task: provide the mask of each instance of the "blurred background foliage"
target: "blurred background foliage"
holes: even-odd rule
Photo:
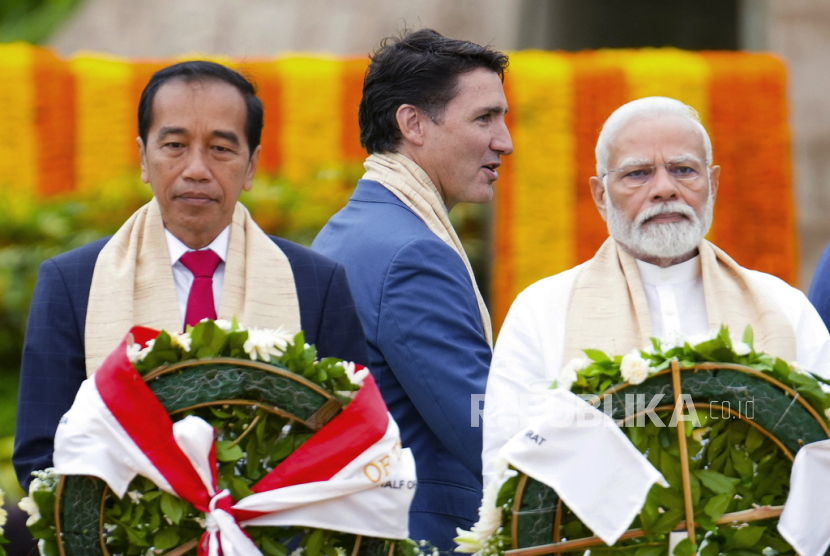
[[[9,42],[20,40],[36,44],[42,44],[51,34],[75,9],[81,2],[81,0],[1,0],[0,5],[0,42]]]

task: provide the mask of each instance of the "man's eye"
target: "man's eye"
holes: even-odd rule
[[[167,147],[175,149],[181,148],[185,145],[184,144],[179,142],[169,142],[163,145]]]
[[[629,178],[636,179],[642,178],[648,176],[650,173],[650,169],[639,168],[623,172],[623,177]]]
[[[687,166],[672,166],[669,171],[674,175],[678,176],[687,177],[697,174],[697,172],[694,168]]]
[[[482,115],[477,118],[477,121],[483,122],[487,122],[490,120],[491,116],[490,114],[484,114],[486,115]]]

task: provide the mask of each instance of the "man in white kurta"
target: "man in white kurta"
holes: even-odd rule
[[[614,355],[645,347],[651,335],[673,345],[687,339],[693,344],[724,322],[738,338],[748,323],[755,331],[755,348],[798,363],[813,373],[830,378],[830,334],[804,294],[772,275],[745,269],[703,238],[710,227],[720,168],[712,165],[711,141],[693,109],[675,100],[655,97],[631,102],[614,112],[603,128],[597,146],[597,176],[591,178],[592,193],[611,235],[593,260],[529,286],[513,303],[498,337],[487,387],[484,415],[483,464],[485,485],[494,477],[494,459],[500,448],[527,424],[528,418],[541,412],[541,395],[559,376],[564,366],[587,348],[598,348]]]

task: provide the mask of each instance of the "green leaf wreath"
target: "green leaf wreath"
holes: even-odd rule
[[[206,320],[180,334],[163,331],[145,347],[135,344],[128,346],[128,357],[140,375],[144,376],[160,367],[190,360],[222,357],[255,360],[283,367],[319,385],[347,405],[368,373],[368,369],[356,370],[354,364],[334,358],[317,359],[317,348],[306,343],[302,332],[292,337],[281,330],[246,328],[234,322]],[[229,489],[234,499],[238,500],[252,494],[251,487],[307,441],[313,433],[302,424],[249,405],[223,405],[192,409],[175,416],[175,421],[192,414],[200,417],[216,429],[216,452],[218,463],[218,490]],[[199,538],[204,531],[204,515],[187,502],[161,490],[148,479],[138,476],[132,481],[124,498],[108,495],[104,510],[104,534],[107,550],[112,554],[157,556]],[[356,536],[344,533],[307,527],[253,527],[246,530],[265,556],[288,556],[287,539],[297,546],[291,556],[346,556],[347,548],[354,545]],[[40,539],[40,552],[48,556],[58,556],[54,511],[58,476],[51,469],[34,473],[29,494],[19,505],[31,515],[27,523],[34,537]],[[396,556],[415,556],[425,551],[416,542],[395,541]],[[367,542],[379,543],[378,552],[388,553],[390,540],[363,539]]]
[[[783,506],[788,493],[791,463],[774,442],[742,419],[718,418],[700,411],[697,423],[684,422],[691,474],[690,479],[695,521],[699,526],[694,543],[686,538],[675,547],[673,556],[689,556],[695,552],[705,556],[791,555],[793,550],[777,531],[774,520],[767,519],[738,525],[716,523],[724,514],[765,506]],[[747,366],[774,378],[797,392],[827,421],[830,417],[830,395],[824,379],[812,375],[796,362],[789,362],[754,349],[752,328],[748,326],[740,340],[731,336],[727,327],[723,325],[718,331],[705,337],[686,340],[676,345],[668,345],[655,338],[647,349],[633,350],[630,354],[610,356],[598,350],[584,350],[586,356],[567,363],[551,388],[565,388],[588,399],[596,400],[613,387],[622,383],[639,384],[651,375],[670,368],[672,361],[677,360],[682,368],[704,363],[732,363]],[[668,552],[668,535],[685,517],[677,433],[666,427],[671,418],[671,411],[656,412],[664,427],[659,427],[649,419],[644,427],[626,426],[622,429],[634,445],[667,480],[669,487],[653,486],[640,513],[630,527],[645,529],[646,536],[618,541],[612,548],[605,545],[590,547],[590,554],[631,554],[635,556],[666,556]],[[485,488],[479,522],[469,531],[459,530],[457,552],[474,553],[478,556],[499,555],[513,546],[509,532],[519,480],[516,470],[510,469],[504,482],[494,481]],[[593,533],[563,504],[560,530],[562,541],[591,537]],[[508,470],[507,462],[502,461],[500,470]]]

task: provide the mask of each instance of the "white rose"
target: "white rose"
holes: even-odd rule
[[[752,352],[752,348],[747,344],[742,341],[732,341],[733,350],[737,356],[741,356],[748,355]]]
[[[577,379],[577,372],[590,366],[591,361],[585,358],[573,358],[563,368],[556,380],[556,389],[570,390],[572,385]]]
[[[824,413],[828,420],[830,420],[830,408],[827,408]]]
[[[639,350],[636,349],[622,357],[621,368],[622,379],[632,384],[640,384],[650,375],[650,367],[647,361],[642,358]]]

